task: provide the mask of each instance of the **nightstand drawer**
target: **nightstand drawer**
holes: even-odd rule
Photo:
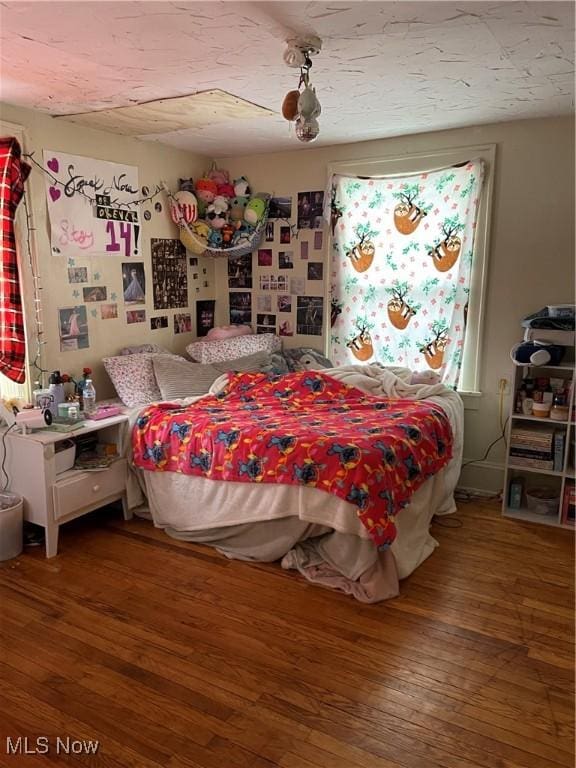
[[[127,466],[125,459],[119,459],[106,470],[94,472],[83,472],[79,471],[71,476],[68,472],[66,478],[58,481],[53,485],[54,518],[58,519],[89,506],[95,507],[98,502],[116,494],[120,495],[125,491]]]

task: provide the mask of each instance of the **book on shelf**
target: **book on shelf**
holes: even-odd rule
[[[510,450],[510,456],[516,456],[525,459],[537,459],[540,461],[554,461],[554,454],[550,451],[536,451],[531,448],[516,448],[512,447]]]
[[[564,464],[565,445],[566,433],[560,429],[554,432],[554,456],[553,458],[555,471],[562,471]]]
[[[551,444],[552,440],[553,440],[554,430],[550,429],[546,430],[527,430],[514,427],[511,432],[510,438],[511,442],[524,443],[547,444]]]
[[[524,456],[517,456],[511,455],[511,464],[515,467],[525,467],[550,471],[552,471],[554,466],[553,460],[547,460],[531,458],[528,458]]]
[[[551,445],[553,438],[553,433],[551,433],[542,437],[535,437],[520,435],[518,435],[513,432],[511,436],[511,443],[521,445],[538,445],[540,446]]]
[[[561,516],[561,521],[563,524],[575,526],[576,524],[576,485],[571,481],[566,481],[564,489],[564,493],[562,501]]]

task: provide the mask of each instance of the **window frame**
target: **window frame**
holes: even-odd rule
[[[388,177],[399,177],[411,174],[433,172],[477,158],[484,160],[484,178],[479,202],[469,296],[467,326],[458,393],[475,396],[481,395],[480,384],[485,315],[489,253],[490,229],[496,158],[496,144],[492,143],[414,153],[388,155],[354,160],[328,162],[327,203],[329,207],[331,183],[333,175],[357,177],[362,176],[375,178]],[[327,308],[324,326],[325,334],[325,355],[330,355],[330,316],[331,280],[325,279],[325,304]],[[327,271],[331,279],[332,248],[330,245]],[[332,234],[329,238],[332,245]]]

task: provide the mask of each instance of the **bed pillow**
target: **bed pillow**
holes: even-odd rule
[[[248,372],[265,370],[270,363],[270,355],[265,352],[258,352],[253,354],[232,360],[209,364],[191,362],[181,359],[171,359],[164,356],[155,356],[153,363],[155,375],[163,400],[179,399],[208,393],[211,386],[217,378],[228,371]]]
[[[170,351],[158,345],[151,343],[145,344],[125,347],[120,350],[120,355],[127,355],[145,353],[149,353],[170,354]]]
[[[177,355],[149,353],[148,352],[123,355],[102,359],[106,371],[111,380],[118,395],[124,404],[129,407],[134,407],[147,405],[152,402],[161,400],[162,396],[154,374],[153,361],[156,356],[173,360],[185,360]]]
[[[250,355],[259,352],[275,352],[281,350],[281,339],[273,334],[248,334],[227,339],[212,341],[199,341],[193,342],[186,347],[186,351],[192,360],[202,363],[210,363],[226,361]]]

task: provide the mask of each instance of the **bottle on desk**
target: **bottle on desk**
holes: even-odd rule
[[[96,392],[91,379],[86,379],[82,390],[83,398],[83,408],[84,414],[88,416],[96,411]]]
[[[52,372],[49,378],[49,385],[48,389],[50,404],[48,407],[51,412],[53,417],[58,417],[58,405],[65,401],[65,395],[64,386],[60,371],[57,370]]]

